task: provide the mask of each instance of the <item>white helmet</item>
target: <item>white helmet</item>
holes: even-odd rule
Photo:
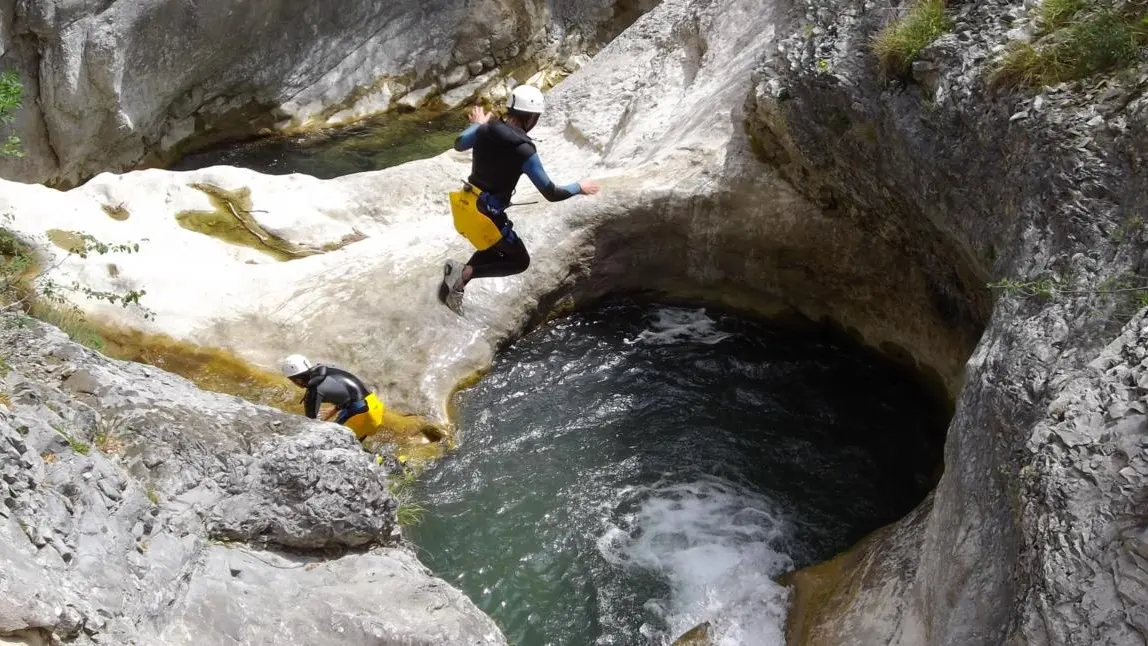
[[[534,114],[542,114],[544,109],[544,102],[543,95],[540,89],[530,85],[523,84],[515,87],[512,91],[508,104],[508,108],[515,111]]]
[[[311,362],[305,357],[298,354],[287,356],[281,363],[281,370],[283,375],[290,378],[306,372],[312,368]]]

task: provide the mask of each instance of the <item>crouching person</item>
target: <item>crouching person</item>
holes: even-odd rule
[[[382,425],[384,420],[384,405],[357,376],[338,368],[313,364],[304,356],[296,354],[286,357],[281,363],[281,372],[297,386],[306,390],[302,400],[307,418],[333,422],[350,428],[360,440],[375,433]],[[320,406],[325,403],[333,405],[333,409],[320,418]]]

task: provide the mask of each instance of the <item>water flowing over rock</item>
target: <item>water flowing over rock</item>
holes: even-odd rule
[[[189,145],[276,129],[337,123],[451,90],[469,95],[516,65],[538,59],[564,61],[611,36],[656,0],[571,0],[540,2],[433,0],[313,2],[306,0],[213,0],[190,3],[179,0],[112,0],[96,3],[61,0],[19,0],[0,7],[0,64],[19,72],[25,87],[25,106],[18,122],[28,156],[3,162],[4,177],[72,185],[102,171],[114,171],[167,160]]]
[[[1147,642],[1143,520],[1134,507],[1143,497],[1144,321],[1128,293],[1096,294],[1098,286],[1142,276],[1146,234],[1139,222],[1148,187],[1139,167],[1148,147],[1148,103],[1140,76],[1045,89],[1036,96],[987,88],[983,77],[1012,30],[1000,17],[1026,13],[1019,1],[954,6],[961,28],[922,50],[913,83],[889,83],[880,76],[867,42],[898,10],[886,3],[816,0],[787,5],[745,0],[665,0],[548,95],[551,108],[535,132],[546,168],[557,181],[602,178],[601,196],[515,208],[511,215],[534,260],[526,275],[473,282],[462,320],[434,301],[443,260],[471,252],[451,227],[445,194],[468,173],[468,155],[453,153],[387,170],[322,181],[302,176],[266,177],[236,169],[103,175],[68,193],[5,182],[0,203],[26,236],[56,229],[87,231],[110,243],[149,239],[131,256],[77,258],[47,246],[56,279],[104,288],[146,288],[154,322],[137,312],[81,301],[94,315],[210,345],[229,347],[261,366],[296,350],[343,365],[381,385],[386,402],[445,419],[444,400],[457,382],[487,365],[499,344],[551,311],[617,290],[648,289],[744,307],[762,314],[794,312],[839,323],[862,341],[916,366],[954,400],[943,475],[936,491],[905,519],[872,536],[827,569],[795,574],[796,598],[817,599],[790,622],[790,638],[809,644],[1131,644]],[[196,183],[222,187],[267,233],[320,252],[287,261],[183,229],[176,214],[220,208]],[[251,540],[321,542],[331,537],[305,531],[312,509],[287,501],[300,524],[280,527],[219,516],[220,526]],[[1068,291],[1048,300],[993,293],[984,285],[996,277],[1063,280]],[[349,526],[348,541],[374,530],[369,518],[323,512]],[[233,482],[261,481],[268,470],[244,461]],[[128,220],[108,218],[103,206],[127,209]],[[17,606],[38,622],[42,609],[30,602]],[[516,201],[539,199],[525,181]],[[366,239],[342,245],[356,231]],[[254,504],[236,499],[232,511]]]
[[[35,644],[59,638],[74,643],[202,644],[223,642],[337,644],[504,644],[498,628],[461,593],[434,577],[398,542],[394,498],[387,492],[385,474],[347,430],[197,389],[185,380],[152,367],[110,360],[74,343],[59,331],[30,319],[0,318],[5,400],[0,419],[0,636]]]

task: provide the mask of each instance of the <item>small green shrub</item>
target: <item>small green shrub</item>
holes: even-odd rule
[[[94,325],[89,322],[81,309],[65,297],[66,293],[79,294],[90,300],[98,300],[127,307],[135,305],[142,311],[145,318],[153,318],[153,313],[139,302],[146,293],[142,290],[115,292],[92,289],[74,280],[70,285],[58,284],[50,280],[41,280],[47,272],[60,264],[44,269],[38,267],[33,249],[12,232],[1,226],[11,219],[11,214],[2,214],[0,218],[0,312],[17,312],[42,320],[59,328],[77,342],[99,351],[103,350],[106,344]],[[135,253],[139,250],[138,244],[106,244],[87,234],[50,230],[47,236],[49,241],[71,254],[86,258],[94,254]]]
[[[873,42],[874,51],[878,57],[882,71],[886,76],[895,76],[907,74],[911,65],[921,50],[951,28],[951,21],[945,12],[944,0],[919,0],[903,17],[887,26],[876,35]]]
[[[22,106],[23,87],[18,74],[10,70],[0,73],[0,125],[10,125],[14,119],[14,112]],[[9,135],[0,146],[0,156],[23,157],[24,155],[19,137],[15,135]]]

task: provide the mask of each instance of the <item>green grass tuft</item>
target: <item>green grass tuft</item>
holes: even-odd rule
[[[90,323],[78,307],[68,304],[53,303],[41,300],[32,302],[28,309],[29,315],[58,328],[70,337],[75,342],[97,351],[102,351],[105,347],[106,343],[95,326]]]
[[[873,42],[874,51],[878,57],[882,71],[887,76],[897,76],[907,74],[912,63],[923,48],[931,43],[951,28],[952,22],[946,14],[944,0],[919,0],[903,17],[887,26],[876,35]]]
[[[398,506],[396,510],[396,522],[401,526],[414,526],[420,524],[426,511],[425,507],[414,500],[413,491],[418,473],[417,469],[405,468],[402,472],[391,476],[388,488],[398,502]]]
[[[1062,27],[1069,23],[1076,13],[1087,6],[1089,0],[1043,0],[1040,6],[1040,16],[1043,29],[1049,31]]]
[[[396,522],[402,527],[416,526],[422,522],[426,509],[419,503],[408,501],[401,501],[396,511]]]
[[[55,431],[63,437],[67,442],[69,446],[75,453],[87,456],[90,452],[90,446],[85,442],[78,440],[60,428],[53,427]]]
[[[1089,11],[1089,4],[1080,0],[1054,0],[1042,9],[1046,34],[1034,44],[1024,43],[1013,46],[992,74],[990,81],[995,87],[1012,86],[1038,87],[1077,80],[1127,67],[1138,61],[1140,48],[1148,44],[1148,14],[1119,12],[1107,7],[1096,7]]]

